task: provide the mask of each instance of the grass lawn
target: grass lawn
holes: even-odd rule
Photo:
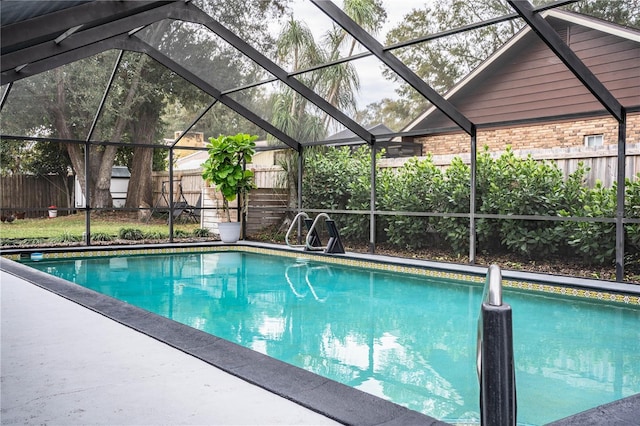
[[[4,246],[11,240],[27,240],[70,239],[77,238],[82,239],[85,228],[85,214],[74,214],[76,215],[61,216],[51,219],[46,218],[15,220],[10,223],[0,222],[0,240]],[[91,218],[91,235],[102,234],[117,238],[121,228],[136,228],[146,235],[152,235],[158,238],[168,238],[169,228],[166,219],[154,219],[148,223],[140,222],[129,217],[125,214],[96,215]],[[174,231],[182,231],[191,235],[194,230],[199,228],[199,224],[189,223],[174,223]]]

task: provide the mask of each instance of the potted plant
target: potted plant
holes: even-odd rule
[[[233,201],[239,196],[242,203],[242,211],[246,210],[248,203],[248,192],[255,187],[253,181],[253,172],[244,168],[244,164],[251,161],[255,151],[255,140],[259,137],[252,135],[239,133],[235,135],[222,135],[217,138],[209,138],[208,148],[209,158],[202,165],[203,169],[202,176],[207,183],[213,183],[222,195],[223,209],[227,222],[218,224],[221,241],[226,242],[237,242],[240,236],[240,222],[231,222],[231,217],[229,209],[229,202]],[[231,234],[227,234],[230,227]]]
[[[56,218],[57,216],[57,207],[54,205],[52,205],[48,207],[48,214],[49,218]]]

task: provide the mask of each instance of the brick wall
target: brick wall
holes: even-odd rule
[[[564,148],[584,146],[584,136],[603,133],[605,145],[617,145],[618,133],[618,125],[615,119],[606,117],[587,119],[562,121],[540,124],[524,125],[517,127],[485,129],[479,129],[477,137],[477,143],[478,149],[488,145],[490,151],[502,151],[509,145],[515,150],[547,149],[554,148]],[[435,155],[440,155],[470,153],[470,137],[464,132],[452,133],[428,136],[416,139],[423,144],[423,152]],[[628,114],[627,121],[627,144],[640,142],[640,114]]]

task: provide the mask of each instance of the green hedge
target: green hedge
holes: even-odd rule
[[[469,246],[469,218],[447,217],[445,213],[465,213],[469,212],[470,182],[470,167],[456,157],[444,172],[433,164],[431,157],[422,159],[412,158],[397,170],[377,169],[377,210],[405,212],[434,212],[439,214],[427,217],[404,215],[379,216],[378,229],[385,232],[377,239],[401,248],[442,247],[459,254],[467,253]],[[476,178],[476,212],[484,214],[614,218],[616,213],[616,187],[606,188],[599,183],[593,188],[583,186],[587,170],[582,164],[566,178],[554,162],[517,157],[509,148],[498,158],[493,158],[486,149],[478,155]],[[587,263],[608,264],[615,260],[615,223],[480,218],[476,221],[477,249],[481,251],[513,253],[530,259],[543,258],[553,254],[582,258]],[[366,147],[355,150],[344,147],[308,150],[303,178],[303,205],[307,208],[334,210],[369,210],[370,194],[370,150]],[[368,241],[369,219],[368,215],[335,215],[344,238]],[[629,218],[640,218],[640,174],[637,180],[626,180],[625,216]],[[627,253],[640,253],[640,224],[629,224],[625,226],[626,249]]]

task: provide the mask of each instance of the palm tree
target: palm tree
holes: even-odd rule
[[[285,64],[293,72],[338,59],[345,50],[345,43],[350,42],[346,49],[346,55],[352,55],[358,43],[343,30],[335,27],[323,38],[324,46],[318,44],[306,24],[290,17],[278,37],[276,44],[276,54],[281,64]],[[283,85],[281,91],[274,96],[272,123],[277,127],[298,141],[311,141],[323,139],[329,130],[330,116],[326,114],[323,119],[312,111],[306,99]],[[353,64],[345,63],[299,75],[297,78],[307,86],[321,95],[331,104],[344,111],[356,111],[355,93],[361,88],[357,72]],[[386,18],[386,14],[379,0],[345,0],[345,12],[361,26],[372,33],[377,32]],[[282,165],[287,171],[289,186],[289,204],[294,206],[297,194],[297,172],[293,155],[287,156]]]
[[[355,111],[355,100],[354,95],[359,89],[360,85],[357,72],[351,63],[343,63],[327,69],[326,79],[328,83],[326,100],[339,108]],[[377,34],[386,18],[387,14],[379,0],[344,0],[344,12],[349,16],[360,26],[372,34]],[[353,54],[357,45],[357,41],[340,28],[334,27],[325,38],[330,48],[330,60],[337,60],[346,43],[348,45],[346,53],[347,58]],[[328,126],[328,117],[325,117],[325,127]]]

